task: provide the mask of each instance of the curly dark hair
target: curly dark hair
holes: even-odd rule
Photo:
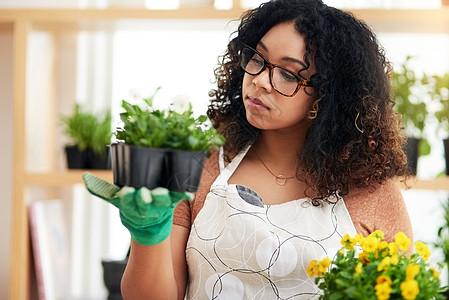
[[[293,21],[297,31],[304,36],[306,43],[305,62],[313,61],[316,73],[310,77],[314,87],[314,103],[318,110],[316,118],[312,120],[302,150],[298,155],[300,163],[297,170],[298,178],[307,182],[317,199],[322,199],[337,192],[341,195],[349,194],[350,188],[371,187],[395,176],[407,175],[408,171],[406,157],[403,150],[406,139],[399,124],[399,119],[393,108],[391,81],[391,67],[384,50],[379,44],[375,35],[366,24],[349,13],[326,5],[318,0],[273,0],[247,12],[242,16],[240,24],[215,70],[217,88],[210,92],[211,101],[207,112],[214,125],[227,139],[225,153],[237,153],[244,147],[256,140],[260,130],[248,124],[242,99],[242,83],[244,72],[239,66],[239,54],[244,44],[255,48],[260,39],[274,26],[282,22]]]

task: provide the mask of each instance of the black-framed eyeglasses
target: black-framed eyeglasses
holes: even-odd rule
[[[312,83],[291,71],[278,65],[271,63],[266,59],[256,50],[245,44],[241,52],[241,59],[240,66],[247,74],[255,76],[260,75],[267,67],[269,70],[270,85],[279,93],[287,97],[293,97],[299,90],[301,86],[313,87]]]

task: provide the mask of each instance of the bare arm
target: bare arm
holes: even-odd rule
[[[129,260],[122,279],[121,289],[124,299],[130,299],[134,300],[143,299],[183,299],[185,294],[187,279],[187,267],[186,263],[185,250],[189,232],[188,229],[174,224],[170,237],[158,244],[149,246],[145,246],[132,241],[131,250]]]
[[[219,172],[218,155],[218,151],[213,151],[211,155],[205,162],[200,186],[195,195],[195,199],[190,203],[182,202],[177,205],[174,215],[174,223],[169,238],[159,244],[152,246],[143,246],[133,241],[128,264],[122,280],[122,293],[125,299],[176,299],[183,300],[185,295],[187,284],[187,267],[185,251],[189,234],[188,226],[190,225],[192,220],[201,208],[212,183],[215,179]],[[193,208],[193,215],[191,215],[191,205]]]

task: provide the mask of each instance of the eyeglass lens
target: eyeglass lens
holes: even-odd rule
[[[259,75],[267,66],[270,70],[270,80],[272,85],[274,89],[283,94],[287,96],[293,95],[297,90],[299,81],[293,72],[283,68],[271,64],[259,54],[250,48],[243,48],[241,55],[241,66],[243,70],[247,73],[251,75]]]

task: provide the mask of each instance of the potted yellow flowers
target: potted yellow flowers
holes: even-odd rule
[[[445,299],[442,293],[443,290],[440,285],[439,272],[428,264],[430,251],[426,244],[420,241],[416,241],[413,254],[407,251],[412,241],[402,232],[395,235],[395,242],[386,243],[382,231],[377,231],[364,238],[360,234],[353,237],[346,235],[342,238],[342,249],[338,252],[333,260],[326,258],[320,261],[312,260],[307,269],[308,275],[315,278],[315,282],[322,291],[321,299],[434,299]]]

